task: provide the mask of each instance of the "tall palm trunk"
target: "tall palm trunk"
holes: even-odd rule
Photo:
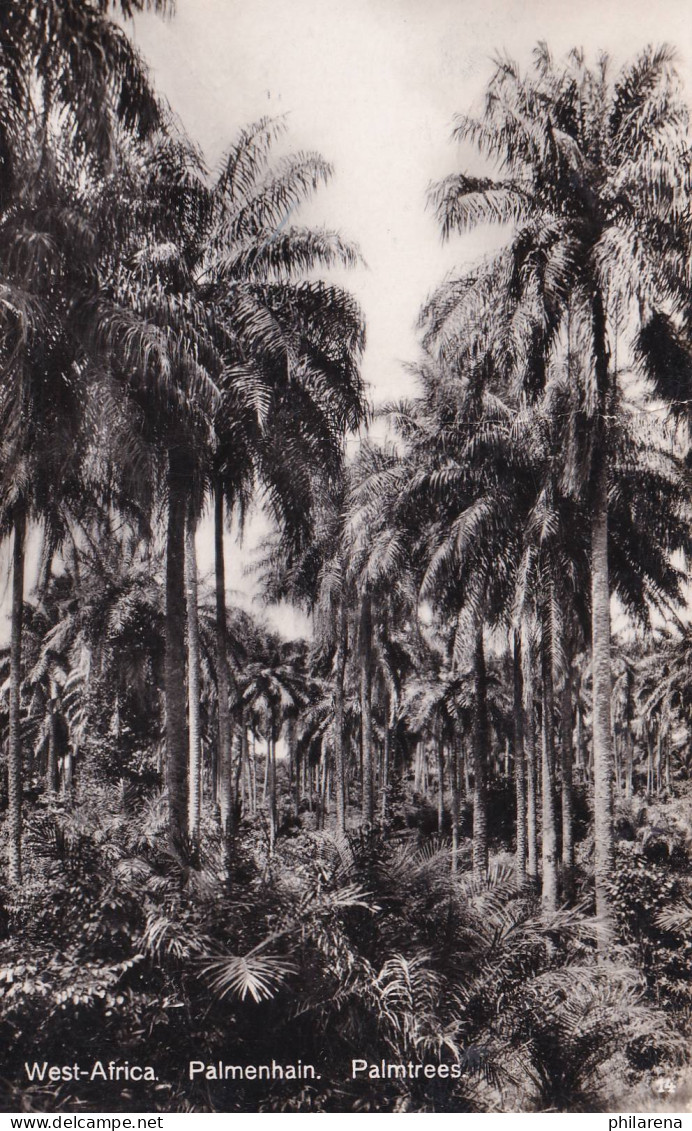
[[[269,816],[269,853],[273,856],[275,848],[278,822],[277,815],[276,753],[276,730],[274,722],[272,721],[269,735],[267,755],[267,764],[268,784],[267,788]]]
[[[235,770],[233,778],[232,796],[233,812],[233,825],[236,826],[238,821],[239,815],[242,810],[241,787],[241,776],[243,764],[243,745],[244,721],[242,718],[234,732],[232,747],[235,746],[236,753],[235,760]]]
[[[608,535],[607,480],[603,471],[599,477],[592,524],[592,641],[593,663],[593,761],[595,862],[594,867],[597,913],[604,921],[609,918],[608,880],[612,873],[614,849],[613,842],[613,755],[611,725],[610,620],[610,594],[607,549]]]
[[[198,617],[198,585],[194,522],[188,521],[186,529],[185,554],[185,572],[187,607],[188,685],[189,756],[188,771],[188,830],[191,840],[197,844],[200,834],[201,808],[201,772],[202,766],[201,749],[200,702],[201,687],[199,622]]]
[[[46,790],[54,795],[58,789],[58,715],[55,697],[51,692],[52,700],[50,713],[46,770]]]
[[[634,750],[632,734],[628,720],[624,738],[625,744],[625,797],[628,801],[632,799],[633,793]]]
[[[250,763],[250,778],[252,793],[252,814],[256,814],[258,805],[257,794],[257,767],[256,744],[256,739],[254,731],[251,731],[251,745],[248,749],[248,756]]]
[[[557,842],[557,831],[555,793],[555,762],[553,729],[554,713],[554,701],[552,659],[552,617],[549,609],[544,612],[541,645],[542,693],[541,761],[542,779],[542,904],[544,911],[551,912],[557,908],[558,900]]]
[[[361,598],[360,633],[361,687],[362,759],[362,812],[363,820],[371,825],[374,823],[375,802],[373,744],[372,690],[373,676],[372,635],[372,610],[370,594],[366,591]]]
[[[296,732],[296,719],[295,715],[289,715],[286,721],[284,733],[289,765],[289,798],[292,790],[295,816],[299,817],[300,807],[300,794],[299,790],[300,774],[300,762]]]
[[[337,649],[335,664],[335,680],[334,757],[337,831],[345,834],[346,824],[346,778],[345,755],[344,714],[344,701],[348,630],[345,601],[342,596],[339,607]]]
[[[571,903],[574,897],[574,865],[575,859],[574,836],[573,763],[573,702],[571,668],[571,642],[567,634],[565,642],[566,663],[560,698],[561,736],[561,805],[562,827],[562,878],[564,902]]]
[[[324,829],[326,826],[326,820],[328,815],[329,793],[329,764],[326,758],[323,758],[317,769],[318,777],[318,794],[319,798],[318,823],[318,828]]]
[[[436,745],[437,771],[437,821],[438,833],[441,834],[443,829],[444,817],[444,744],[440,727],[440,732],[437,736]]]
[[[476,879],[484,879],[487,873],[488,863],[487,806],[486,771],[488,748],[487,685],[483,640],[483,623],[478,626],[474,652],[474,699],[472,753],[474,778],[473,799],[473,874]]]
[[[184,570],[186,517],[188,494],[188,477],[185,461],[175,449],[169,451],[165,632],[166,772],[169,813],[169,840],[173,851],[178,851],[183,842],[187,827],[187,770],[188,736],[186,711],[185,631],[186,625],[185,574]]]
[[[21,698],[21,671],[23,616],[25,537],[26,533],[26,512],[23,502],[15,507],[13,518],[13,572],[11,618],[10,663],[10,700],[8,770],[8,813],[9,879],[11,884],[20,884],[22,880],[22,791]]]
[[[521,647],[519,634],[515,631],[513,635],[513,735],[516,802],[516,847],[515,868],[516,886],[520,890],[526,886],[526,880],[527,823],[526,774],[524,746],[523,692],[521,666]]]
[[[652,731],[646,726],[645,734],[646,738],[647,760],[647,785],[646,790],[649,797],[653,794],[654,776],[654,741]]]
[[[459,834],[460,816],[460,794],[459,771],[459,747],[457,738],[453,736],[451,745],[450,783],[451,787],[451,823],[452,843],[451,872],[456,875],[458,869]]]
[[[384,691],[384,724],[382,758],[382,770],[380,787],[381,793],[381,814],[382,822],[386,821],[388,815],[389,783],[391,771],[391,733],[390,720],[391,708],[389,688],[385,682]]]
[[[300,815],[300,809],[302,797],[301,783],[302,779],[302,766],[301,757],[296,746],[294,751],[295,769],[295,776],[293,784],[294,792],[294,811],[297,819]]]
[[[601,295],[597,288],[593,305],[593,327],[595,370],[602,424],[598,430],[593,494],[591,530],[592,634],[594,835],[595,841],[594,876],[597,914],[603,924],[601,943],[605,947],[612,928],[612,915],[607,885],[612,872],[614,855],[613,804],[613,753],[611,723],[611,699],[610,592],[608,550],[608,478],[606,418],[610,395],[609,355],[606,337],[605,312]]]
[[[242,811],[250,814],[252,802],[248,752],[247,729],[243,723],[241,733],[241,791]]]
[[[214,529],[215,548],[216,650],[217,682],[218,748],[218,778],[217,795],[223,837],[230,837],[233,832],[234,803],[233,798],[231,721],[229,708],[230,680],[227,649],[227,624],[224,543],[224,492],[221,484],[217,484],[215,492]]]
[[[578,676],[575,695],[576,733],[575,766],[578,773],[578,780],[584,783],[587,779],[587,767],[586,763],[583,714],[580,699],[580,694],[581,682]]]
[[[423,743],[419,738],[416,744],[414,759],[414,793],[419,794],[422,790],[422,775]]]
[[[625,674],[625,689],[626,693],[625,708],[624,731],[623,739],[625,758],[624,772],[625,776],[625,798],[631,801],[633,794],[634,757],[634,740],[632,731],[633,709],[633,671],[627,666]]]
[[[523,667],[524,705],[524,746],[526,765],[526,815],[527,837],[527,877],[534,890],[538,883],[537,803],[537,776],[535,710],[534,691],[534,659],[530,643],[526,649]]]

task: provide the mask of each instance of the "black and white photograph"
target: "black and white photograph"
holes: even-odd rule
[[[692,9],[686,0],[145,0],[0,0],[0,1111],[10,1115],[132,1113],[155,1117],[184,1113],[605,1113],[610,1127],[682,1127],[692,1102]]]

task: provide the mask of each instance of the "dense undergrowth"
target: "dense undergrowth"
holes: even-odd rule
[[[639,1107],[661,1103],[684,1078],[691,1024],[691,895],[684,821],[690,795],[662,800],[651,810],[624,808],[612,890],[620,936],[599,962],[589,874],[590,839],[581,840],[577,906],[543,917],[536,895],[516,892],[507,844],[497,837],[487,882],[480,884],[462,870],[453,876],[448,842],[415,826],[413,809],[400,801],[387,828],[340,838],[313,830],[310,812],[286,828],[271,859],[262,822],[245,822],[235,843],[226,849],[208,816],[200,849],[174,858],[167,849],[164,805],[135,788],[100,785],[84,775],[72,800],[36,806],[26,833],[27,881],[21,894],[3,906],[0,957],[0,1039],[6,1049],[2,1104],[5,1110],[395,1111],[614,1110],[621,1101],[612,1086],[639,1098]],[[319,1080],[189,1080],[189,1061],[240,1065],[313,1063]],[[94,1079],[28,1080],[25,1064],[78,1065],[84,1070],[107,1062],[154,1067],[156,1081]],[[351,1079],[353,1061],[458,1065],[459,1079]]]

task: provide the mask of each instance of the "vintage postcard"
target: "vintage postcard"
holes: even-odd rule
[[[689,3],[557,0],[4,0],[0,5],[0,740],[0,1111],[62,1115],[199,1113],[609,1113],[612,1126],[678,1126],[692,1106],[692,629],[689,616],[692,549],[692,26]]]

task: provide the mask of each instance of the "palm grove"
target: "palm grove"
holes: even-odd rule
[[[5,1109],[50,1110],[52,1104],[148,1110],[597,1110],[636,1094],[640,1111],[687,1080],[690,950],[689,818],[690,635],[684,620],[691,523],[686,434],[690,384],[690,156],[685,102],[668,49],[647,49],[622,69],[576,52],[556,62],[541,44],[527,69],[498,58],[477,117],[458,116],[454,133],[484,175],[455,173],[431,188],[429,202],[445,239],[481,225],[501,228],[500,251],[446,279],[422,307],[416,398],[384,407],[388,442],[361,439],[370,415],[359,368],[366,335],[360,308],[329,270],[360,266],[359,248],[335,231],[296,224],[295,212],[331,179],[321,155],[287,150],[285,122],[265,118],[242,129],[213,173],[156,93],[125,30],[127,19],[147,6],[167,15],[165,0],[38,0],[1,6],[0,232],[2,352],[0,493],[12,618],[1,699],[5,756],[0,1022],[9,1057],[3,1085]],[[288,600],[311,615],[312,639],[288,641],[227,600],[224,530],[262,504],[274,525],[256,567],[266,601]],[[321,1065],[321,1080],[262,1084],[188,1081],[187,1061],[223,1051],[245,1064],[297,1059]],[[159,1085],[30,1081],[22,1065],[68,1049],[70,1059],[155,1064]],[[351,1057],[459,1065],[450,1079],[351,1080]],[[198,576],[195,534],[213,529],[213,580]],[[36,589],[25,592],[26,540],[41,537]],[[346,437],[360,430],[357,457],[345,459]]]

